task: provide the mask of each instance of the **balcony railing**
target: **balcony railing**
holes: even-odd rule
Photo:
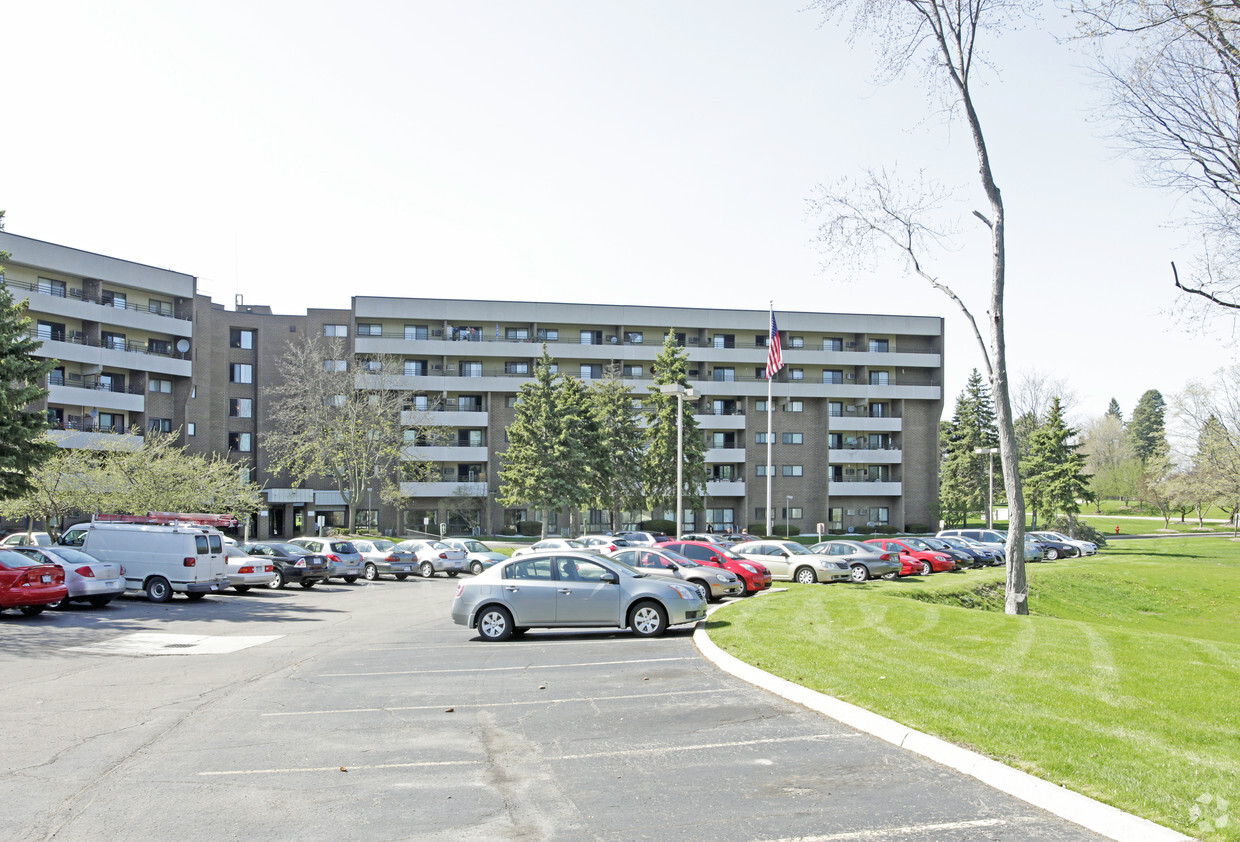
[[[118,304],[115,300],[103,301],[101,297],[86,294],[83,289],[74,287],[54,287],[45,283],[21,281],[0,276],[0,281],[9,287],[26,290],[55,297],[69,298],[108,307],[138,312],[145,312],[164,317],[187,321],[193,320],[189,317],[177,316],[171,307],[165,302],[150,300],[145,306],[135,303]]]
[[[902,449],[899,444],[890,443],[883,445],[873,446],[866,442],[858,442],[853,444],[845,443],[829,444],[829,450],[851,450],[892,451],[897,451]]]
[[[69,416],[66,420],[48,418],[48,429],[53,430],[105,433],[121,435],[128,435],[142,437],[145,432],[138,426],[122,427],[118,425],[104,426],[99,425],[97,419],[87,416]]]
[[[145,340],[120,340],[113,338],[102,340],[87,339],[81,331],[51,331],[36,328],[27,332],[30,336],[41,341],[57,341],[89,347],[96,347],[146,355],[166,357],[172,359],[187,360],[191,359],[190,354],[172,350],[172,341],[167,342],[170,350],[152,349]]]
[[[832,417],[882,418],[899,418],[903,416],[900,413],[889,410],[880,412],[871,412],[868,407],[860,406],[852,410],[831,408],[828,414]]]
[[[144,394],[144,390],[133,385],[123,385],[103,380],[97,375],[86,376],[71,373],[63,375],[55,372],[47,374],[47,386],[64,386],[126,394]]]

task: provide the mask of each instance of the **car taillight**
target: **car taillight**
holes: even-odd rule
[[[463,582],[458,584],[458,587],[455,596],[460,597],[463,592],[464,584]]]
[[[263,572],[269,573],[274,571],[273,565],[263,565]]]
[[[326,554],[326,558],[333,563],[340,563],[340,558],[334,554]]]
[[[252,565],[248,565],[240,568],[238,572],[241,574],[246,574],[253,573],[254,569]]]
[[[294,566],[299,568],[303,568],[307,567],[305,558],[301,558],[296,561]]]
[[[385,560],[388,563],[394,563],[399,561],[398,557],[394,555],[388,555]]]
[[[196,567],[196,558],[192,557],[185,557],[183,560],[183,567]]]
[[[445,552],[441,552],[438,556],[442,559],[447,559],[447,555]]]
[[[88,566],[81,566],[83,567],[76,568],[74,572],[83,577],[94,578],[94,571]]]

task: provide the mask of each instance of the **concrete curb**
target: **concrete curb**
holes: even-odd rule
[[[958,771],[1028,803],[1118,842],[1193,842],[1191,837],[1097,801],[936,737],[918,731],[854,705],[793,683],[747,664],[722,650],[711,641],[702,622],[697,624],[693,640],[703,656],[725,672],[795,703],[832,718],[846,725]]]

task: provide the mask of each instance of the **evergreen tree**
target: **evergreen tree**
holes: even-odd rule
[[[620,529],[623,510],[641,509],[644,505],[642,466],[644,439],[634,408],[634,392],[609,369],[605,378],[591,385],[591,406],[596,434],[595,506],[610,512],[611,529]]]
[[[662,385],[679,384],[687,388],[688,353],[676,344],[674,331],[669,330],[661,350],[652,366],[652,376],[655,385],[651,387],[650,407],[646,412],[648,445],[644,460],[644,475],[647,506],[657,515],[676,507],[677,447],[677,395],[664,395],[658,388]],[[693,415],[693,401],[683,400],[683,475],[686,486],[680,491],[690,499],[701,499],[705,486],[704,443]]]
[[[593,503],[602,467],[599,452],[599,438],[594,418],[590,392],[580,379],[573,377],[561,377],[554,394],[554,404],[559,423],[559,437],[557,445],[549,450],[556,458],[554,469],[556,476],[554,505],[558,508],[568,507],[570,534],[577,534],[573,515]]]
[[[553,362],[544,344],[542,355],[536,365],[534,381],[520,385],[515,406],[515,418],[507,429],[508,447],[501,456],[499,501],[505,506],[529,506],[544,513],[542,520],[544,536],[546,528],[546,512],[557,507],[563,496],[560,492],[560,478],[555,475],[562,456],[559,449],[563,446],[562,425],[557,410],[557,390]]]
[[[1123,419],[1122,412],[1118,403],[1115,398],[1112,398],[1105,413],[1105,415],[1112,417],[1122,422]]]
[[[990,391],[978,370],[974,369],[956,403],[953,419],[943,424],[941,437],[943,454],[940,488],[940,508],[943,518],[950,524],[967,524],[970,513],[985,512],[990,485],[988,471],[992,461],[988,455],[974,452],[979,448],[998,447],[998,439],[993,402]],[[1003,488],[1001,479],[995,484],[998,489]]]
[[[1165,425],[1165,417],[1166,405],[1162,395],[1158,390],[1151,389],[1144,393],[1134,409],[1131,421],[1128,426],[1134,451],[1143,464],[1161,447],[1166,446]]]
[[[32,354],[43,344],[31,332],[31,321],[27,315],[27,301],[14,303],[11,293],[3,282],[3,262],[9,255],[0,251],[0,500],[28,494],[33,488],[30,477],[32,471],[52,457],[59,448],[46,437],[47,423],[44,412],[27,410],[28,405],[45,398],[47,377],[56,364],[55,360],[35,358]],[[3,212],[0,212],[0,230],[3,230]]]
[[[1060,399],[1054,398],[1047,420],[1030,435],[1030,455],[1022,467],[1025,496],[1036,526],[1038,513],[1048,519],[1056,513],[1075,515],[1079,510],[1078,500],[1088,498],[1090,476],[1084,472],[1086,458],[1074,440],[1078,432],[1065,424]]]

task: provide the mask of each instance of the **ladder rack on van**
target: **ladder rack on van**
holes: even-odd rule
[[[124,523],[148,525],[172,525],[205,526],[217,528],[238,528],[239,522],[234,516],[227,514],[149,512],[143,515],[119,514],[97,514],[92,517],[92,521],[102,523]]]

